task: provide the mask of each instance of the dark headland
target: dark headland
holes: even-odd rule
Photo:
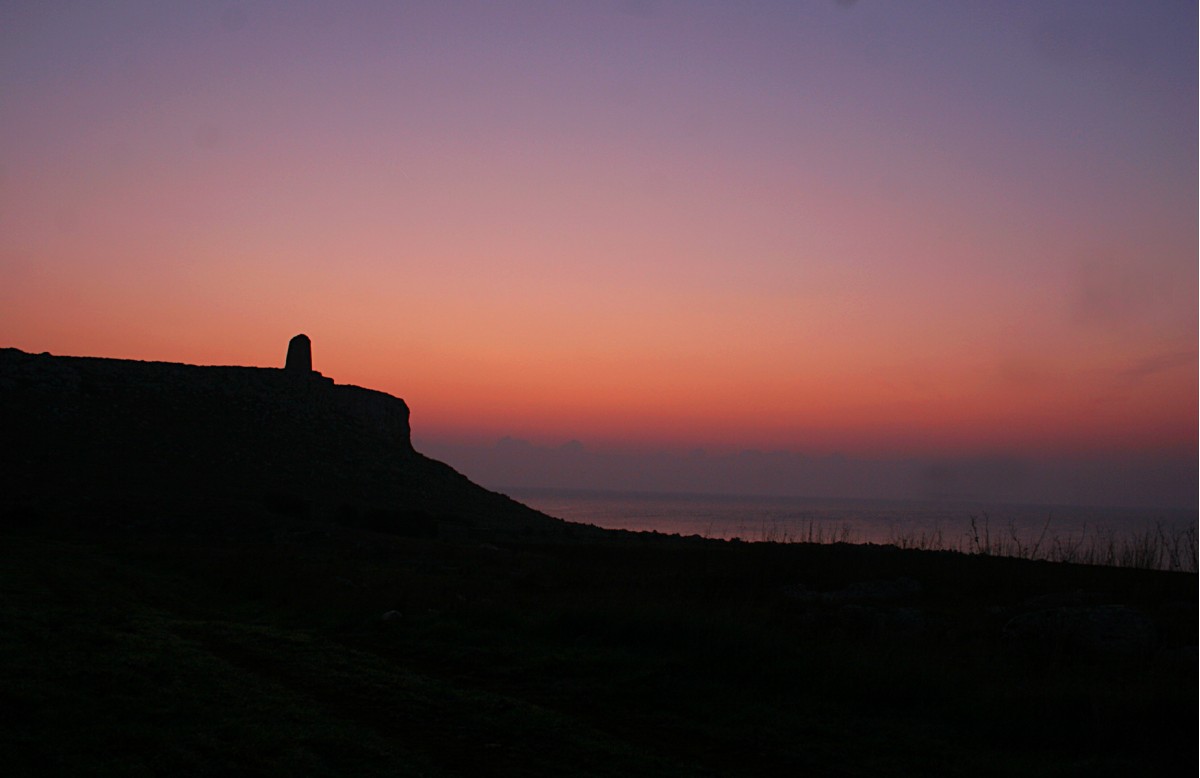
[[[1197,767],[1197,576],[870,546],[746,543],[609,531],[559,521],[474,484],[451,468],[413,450],[405,401],[380,392],[341,385],[313,370],[311,342],[300,335],[289,345],[284,368],[214,367],[0,351],[0,708],[0,762],[6,775],[1078,775],[1193,775]]]
[[[299,334],[290,342],[284,368],[194,366],[185,364],[27,354],[15,349],[0,349],[0,414],[11,459],[0,483],[10,502],[30,507],[88,506],[131,517],[169,503],[177,511],[181,503],[219,500],[289,516],[331,520],[346,525],[365,524],[400,534],[455,534],[483,524],[492,532],[527,533],[561,527],[562,523],[478,486],[448,466],[417,453],[411,443],[408,407],[403,400],[378,391],[338,384],[313,369],[309,338]]]

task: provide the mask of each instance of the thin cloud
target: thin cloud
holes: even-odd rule
[[[1137,360],[1117,373],[1118,378],[1129,383],[1137,383],[1157,374],[1185,367],[1195,367],[1197,360],[1197,351],[1193,349],[1179,350],[1162,352],[1146,356]]]

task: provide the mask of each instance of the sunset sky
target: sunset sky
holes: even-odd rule
[[[315,368],[338,381],[384,390],[410,403],[415,440],[433,452],[494,451],[505,436],[548,450],[572,441],[608,457],[758,451],[869,461],[1030,461],[1053,473],[1055,462],[1143,463],[1166,479],[1171,503],[1195,503],[1197,448],[1197,6],[1190,2],[852,2],[779,0],[775,2],[148,2],[7,3],[0,7],[0,344],[37,352],[215,364],[281,366],[288,338],[301,331],[312,337]],[[1140,483],[1105,499],[1154,502]],[[1087,499],[1047,487],[1033,497]]]

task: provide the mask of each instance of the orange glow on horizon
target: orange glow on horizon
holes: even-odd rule
[[[419,435],[650,448],[722,447],[872,454],[1195,450],[1198,441],[1195,37],[1166,6],[1123,18],[1155,43],[1133,61],[1109,62],[1104,45],[1067,62],[1037,53],[1042,10],[1034,4],[1000,21],[971,7],[942,9],[934,25],[921,9],[828,4],[730,21],[714,8],[661,9],[657,20],[582,6],[545,15],[487,8],[464,14],[418,3],[399,17],[348,10],[333,23],[308,9],[255,11],[240,32],[195,8],[149,37],[125,10],[99,8],[52,16],[32,7],[17,15],[1,113],[8,131],[0,153],[0,344],[40,352],[215,364],[282,365],[287,339],[301,330],[313,338],[314,366],[329,377],[404,397]],[[883,35],[917,35],[880,48],[861,23]],[[1099,30],[1113,21],[1079,10]]]

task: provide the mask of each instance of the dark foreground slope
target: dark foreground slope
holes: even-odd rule
[[[356,411],[315,408],[299,387],[284,430],[260,419],[282,403],[273,389],[257,397],[241,392],[246,430],[214,430],[231,401],[208,397],[123,401],[115,383],[94,380],[90,387],[24,396],[6,383],[7,424],[21,425],[24,449],[0,506],[0,759],[5,775],[1077,775],[1190,775],[1196,772],[1197,577],[1193,574],[1099,568],[874,547],[750,544],[583,530],[514,508],[509,501],[465,488],[456,473],[402,450],[392,472],[351,466],[369,450],[394,449],[398,421],[365,424]],[[225,468],[193,453],[219,448],[241,463],[247,451],[274,458],[270,469]],[[157,418],[157,428],[133,439],[125,425],[94,417],[105,407],[116,417]],[[161,439],[194,443],[163,448],[168,465],[138,448]],[[174,491],[140,477],[109,484],[133,467],[146,467]],[[93,438],[114,431],[139,442],[115,446]],[[341,435],[304,436],[331,424],[345,428]],[[297,433],[290,421],[306,413],[308,433]],[[85,463],[105,476],[72,471]]]

